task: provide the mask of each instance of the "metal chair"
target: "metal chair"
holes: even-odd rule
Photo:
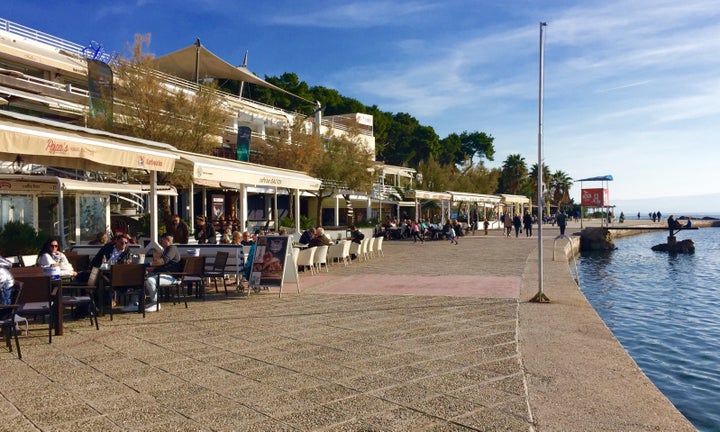
[[[43,275],[28,276],[30,275],[20,276],[13,274],[15,281],[23,283],[23,288],[17,300],[18,307],[17,314],[23,317],[35,316],[34,317],[42,316],[43,318],[48,317],[48,325],[49,343],[52,343],[52,335],[55,324],[55,298],[58,292],[54,288],[50,277]]]
[[[216,289],[216,293],[219,292],[218,287],[217,278],[221,278],[225,291],[226,296],[228,295],[228,291],[227,286],[225,279],[225,269],[229,256],[228,252],[219,251],[217,252],[212,266],[210,270],[205,270],[205,277],[212,278]]]
[[[189,285],[196,285],[198,296],[204,297],[204,285],[203,280],[205,276],[205,256],[188,256],[183,259],[183,272],[164,273],[175,277],[175,282],[169,285],[158,285],[158,290],[165,288],[167,291],[167,296],[171,295],[171,290],[175,290],[175,297],[178,303],[180,302],[181,292],[186,309],[188,307],[186,290],[184,288]],[[174,305],[177,302],[173,300]]]
[[[14,336],[17,351],[18,359],[22,359],[22,356],[18,337],[17,318],[22,318],[16,314],[19,307],[18,300],[24,284],[23,282],[16,281],[12,288],[11,299],[11,304],[5,305],[0,305],[0,328],[1,328],[9,351],[12,352],[12,339]]]

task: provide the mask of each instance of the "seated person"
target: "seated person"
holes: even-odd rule
[[[683,228],[682,227],[682,226],[676,219],[675,221],[674,215],[670,215],[667,220],[668,226],[670,229],[670,230]]]
[[[145,282],[145,287],[150,301],[146,306],[146,312],[152,312],[160,310],[160,306],[157,302],[157,284],[158,280],[157,273],[168,272],[178,272],[182,271],[180,254],[177,248],[173,243],[173,237],[168,234],[163,234],[160,239],[159,242],[163,249],[162,255],[152,262],[154,274],[149,274]],[[165,286],[170,285],[176,282],[175,278],[168,274],[160,274],[159,281],[161,286]]]
[[[49,269],[53,267],[59,267],[59,273],[54,273],[62,276],[66,276],[73,277],[77,276],[77,272],[73,268],[64,253],[59,250],[59,243],[56,239],[51,239],[46,241],[39,253],[36,264],[44,269]]]
[[[242,234],[242,237],[240,241],[240,244],[244,246],[250,246],[254,244],[254,242],[249,232],[245,230]]]
[[[108,236],[106,232],[101,232],[96,235],[95,239],[89,242],[88,244],[93,245],[105,245],[108,241]]]
[[[104,263],[108,263],[112,265],[116,263],[127,263],[132,261],[132,254],[130,250],[127,246],[129,242],[129,236],[125,234],[119,234],[115,237],[115,241],[107,244],[102,247],[91,261],[91,267],[100,267]]]
[[[688,216],[688,219],[685,225],[684,224],[684,228],[692,228],[692,223],[690,218]]]
[[[364,238],[365,237],[363,233],[358,230],[356,226],[352,225],[350,226],[351,234],[351,240],[352,242],[360,244]]]
[[[308,245],[315,236],[315,228],[311,228],[303,232],[299,240],[298,239],[298,243]]]
[[[315,235],[311,241],[308,244],[309,247],[324,246],[328,246],[333,244],[329,237],[324,234],[324,229],[321,227],[317,227],[315,230]]]

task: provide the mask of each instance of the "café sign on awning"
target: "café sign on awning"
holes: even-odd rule
[[[165,144],[121,136],[104,132],[9,112],[0,112],[0,160],[12,161],[19,157],[26,163],[83,170],[141,169],[149,171],[172,172],[179,157],[172,153],[173,147]]]

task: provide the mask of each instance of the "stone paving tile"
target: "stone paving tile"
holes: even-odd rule
[[[39,324],[31,325],[31,336],[22,339],[24,360],[0,353],[0,364],[9,374],[0,390],[0,410],[16,430],[37,430],[29,420],[31,411],[44,430],[137,430],[280,431],[313,430],[336,431],[447,431],[480,430],[491,425],[512,430],[528,430],[528,412],[522,370],[518,361],[516,336],[518,301],[511,298],[442,297],[377,295],[295,294],[292,284],[280,300],[274,291],[244,297],[217,295],[210,289],[206,300],[189,302],[189,306],[165,304],[160,312],[141,317],[135,314],[117,314],[112,321],[102,317],[100,332],[80,321],[66,321],[66,334],[48,343]],[[466,266],[469,249],[439,243],[426,245],[424,252],[408,253],[413,244],[400,242],[385,247],[386,257],[329,269],[332,278],[346,278],[346,283],[362,284],[363,275],[408,275],[478,274],[488,270]],[[498,262],[497,276],[518,276],[524,264]],[[423,253],[429,263],[444,253],[442,270],[421,265]],[[312,277],[302,274],[301,283]]]

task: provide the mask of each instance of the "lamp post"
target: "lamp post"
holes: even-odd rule
[[[543,87],[544,75],[544,28],[548,25],[544,22],[540,22],[540,29],[539,84],[538,127],[538,178],[537,182],[538,186],[538,213],[542,214],[545,198],[543,194],[544,185],[542,176],[543,172],[543,105],[544,91]],[[543,225],[541,218],[538,228],[538,291],[530,301],[533,302],[550,302],[550,299],[543,293]]]

